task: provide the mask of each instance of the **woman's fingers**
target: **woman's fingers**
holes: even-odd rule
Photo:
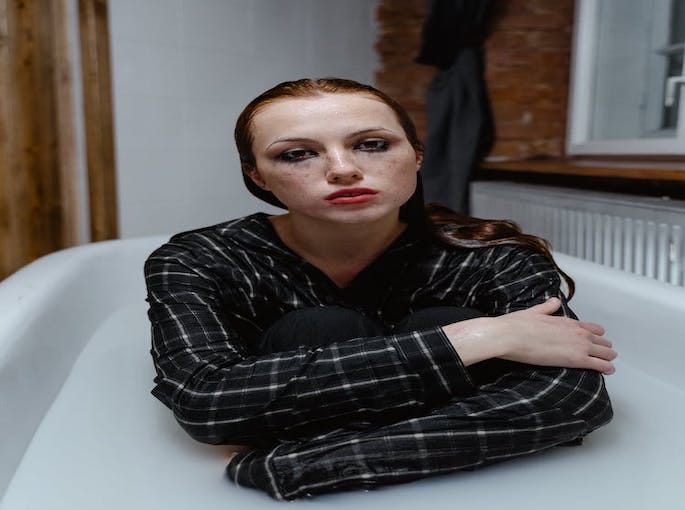
[[[611,347],[611,342],[602,337],[596,336],[592,339],[592,343],[588,351],[588,356],[583,364],[582,368],[587,368],[595,370],[608,375],[615,373],[615,368],[612,362],[618,355]]]
[[[605,329],[599,324],[591,322],[583,321],[578,321],[578,325],[596,335],[602,336],[605,332]]]
[[[595,344],[610,348],[614,346],[613,345],[611,341],[602,336],[598,336],[596,333],[592,338],[592,342]]]
[[[532,311],[538,313],[551,314],[557,311],[561,305],[561,301],[557,298],[551,298],[542,303],[529,308],[527,311]],[[575,321],[579,326],[588,331],[594,335],[602,336],[605,332],[603,326],[597,323],[586,321]]]
[[[593,344],[589,351],[589,355],[593,357],[604,359],[610,361],[617,357],[617,352],[610,348],[603,345]]]
[[[605,330],[600,324],[592,322],[584,321],[578,321],[578,323],[581,327],[594,334],[600,336],[604,334]]]
[[[561,305],[561,301],[557,298],[550,298],[542,303],[532,306],[525,311],[528,312],[541,313],[547,315],[551,315],[559,309]]]
[[[599,358],[589,358],[588,361],[587,366],[583,367],[584,368],[594,370],[598,372],[602,373],[606,375],[610,375],[615,372],[615,368],[612,362]]]

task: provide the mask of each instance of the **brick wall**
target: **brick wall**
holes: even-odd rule
[[[497,138],[489,157],[518,159],[536,156],[564,156],[564,147],[574,0],[498,0],[496,4],[496,20],[491,34],[486,43],[486,78],[493,111]],[[377,85],[400,101],[412,115],[422,136],[426,133],[424,107],[426,88],[437,71],[434,67],[413,63],[419,49],[422,25],[427,11],[427,0],[380,0],[377,13],[379,36],[376,46],[381,64],[376,76]]]

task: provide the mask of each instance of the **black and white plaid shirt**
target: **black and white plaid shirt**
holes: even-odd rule
[[[241,485],[261,488],[280,500],[344,488],[394,483],[462,469],[468,469],[546,449],[581,437],[610,420],[613,413],[601,374],[590,370],[524,366],[478,388],[439,327],[403,334],[349,340],[313,349],[294,345],[291,351],[263,355],[256,347],[260,334],[286,312],[306,307],[338,305],[358,310],[389,326],[417,309],[438,305],[468,306],[493,316],[527,308],[555,295],[563,299],[563,313],[573,317],[560,291],[560,276],[543,256],[514,244],[474,249],[449,248],[407,229],[386,252],[343,289],[289,249],[279,239],[265,214],[260,214],[177,235],[153,253],[145,264],[152,329],[152,354],[157,372],[153,394],[172,410],[179,423],[193,437],[201,442],[252,445],[255,450],[237,455],[228,466],[229,476]]]

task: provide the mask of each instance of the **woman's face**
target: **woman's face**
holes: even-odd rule
[[[393,110],[383,102],[365,94],[338,93],[299,98],[285,98],[264,106],[252,120],[253,148],[256,165],[248,174],[256,184],[270,191],[287,206],[291,215],[301,215],[321,220],[346,223],[364,223],[397,216],[400,206],[408,200],[415,190],[417,173],[421,159],[409,142]]]

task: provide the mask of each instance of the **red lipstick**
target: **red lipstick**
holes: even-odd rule
[[[378,192],[375,190],[367,188],[344,188],[328,195],[325,198],[329,203],[342,205],[347,204],[357,204],[366,202],[375,198]]]

